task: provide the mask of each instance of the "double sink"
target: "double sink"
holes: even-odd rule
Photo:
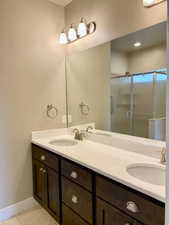
[[[164,166],[156,165],[157,164],[139,163],[135,163],[137,164],[133,164],[129,165],[126,169],[126,172],[131,176],[141,181],[152,184],[154,185],[165,186],[165,170]],[[57,140],[50,141],[49,144],[60,147],[69,147],[73,146],[78,145],[78,141],[69,139],[55,139]]]

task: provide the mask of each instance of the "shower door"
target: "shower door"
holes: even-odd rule
[[[132,135],[141,137],[165,140],[165,128],[166,106],[166,83],[167,77],[164,73],[158,72],[151,72],[144,74],[138,74],[128,77],[119,77],[111,79],[111,128],[112,132],[117,132],[119,133]]]
[[[154,95],[154,81],[155,77],[153,73],[148,73],[150,74],[139,75],[133,76],[133,124],[133,130],[132,132],[134,136],[144,137],[148,137],[149,125],[149,120],[154,117],[153,116]]]
[[[116,132],[126,134],[132,134],[132,103],[132,96],[131,94],[132,90],[132,86],[131,77],[121,77],[123,78],[118,77],[120,78],[115,78],[111,79],[111,128],[112,132]]]

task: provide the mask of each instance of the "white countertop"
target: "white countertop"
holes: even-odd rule
[[[73,140],[73,136],[66,134],[66,130],[64,128],[61,133],[51,132],[50,135],[45,135],[45,133],[42,135],[33,135],[32,139],[32,143],[42,147],[50,151],[73,161],[82,165],[98,173],[114,180],[125,185],[143,193],[156,199],[160,201],[165,202],[165,186],[156,185],[144,182],[129,175],[126,169],[132,164],[141,163],[145,163],[157,165],[163,168],[166,167],[159,163],[159,159],[141,154],[124,150],[116,147],[110,146],[103,144],[94,142],[89,140],[79,141],[77,145],[64,147],[60,146],[56,146],[49,144],[50,141],[58,139],[69,139]]]

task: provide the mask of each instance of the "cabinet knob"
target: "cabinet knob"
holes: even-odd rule
[[[76,179],[77,179],[78,175],[77,172],[73,171],[72,171],[70,175],[71,178]]]
[[[46,173],[46,170],[43,170],[43,173]]]
[[[138,207],[135,202],[131,201],[129,201],[128,203],[127,201],[126,208],[127,210],[133,213],[137,213],[139,211]]]
[[[41,161],[45,161],[46,158],[43,154],[41,157]]]
[[[78,199],[77,196],[73,195],[72,197],[72,201],[75,205],[76,204],[78,203]]]
[[[39,169],[41,173],[43,170],[43,168],[42,168]]]
[[[131,225],[131,223],[126,223],[123,225]]]

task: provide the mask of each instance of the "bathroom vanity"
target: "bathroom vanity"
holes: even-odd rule
[[[129,186],[110,178],[109,176],[86,166],[84,164],[71,159],[66,154],[66,150],[62,150],[63,154],[53,150],[49,145],[45,149],[44,144],[39,144],[35,140],[32,145],[33,174],[34,197],[60,224],[67,225],[117,225],[164,225],[164,219],[165,203],[158,199],[149,193],[148,195]],[[71,150],[70,150],[70,155],[75,153]]]
[[[68,54],[65,58],[66,106],[66,112],[64,116],[61,109],[48,104],[46,114],[52,120],[50,124],[56,124],[63,115],[62,122],[67,124],[67,128],[37,132],[33,132],[32,145],[33,171],[34,197],[60,224],[67,225],[164,225],[165,199],[165,165],[164,167],[166,145],[165,141],[166,133],[166,89],[167,85],[166,44],[166,21],[153,26],[101,44],[81,51],[76,51],[72,54]],[[140,41],[139,46],[133,45],[137,39]],[[51,116],[53,108],[55,117]],[[87,135],[83,141],[83,135]],[[161,153],[163,149],[163,158]]]

